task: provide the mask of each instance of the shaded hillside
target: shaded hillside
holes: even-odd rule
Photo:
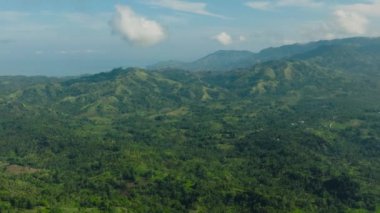
[[[355,43],[347,45],[345,44],[338,44],[324,45],[317,48],[309,52],[302,54],[293,56],[292,58],[300,60],[306,60],[314,62],[326,67],[333,69],[338,69],[355,73],[359,74],[371,72],[373,74],[379,73],[380,67],[380,39],[373,39],[372,42],[363,44],[359,43],[355,44]]]

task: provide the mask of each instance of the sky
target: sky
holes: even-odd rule
[[[143,67],[160,61],[171,60],[191,61],[221,49],[230,50],[249,50],[255,52],[268,47],[320,40],[360,36],[369,36],[374,37],[380,35],[380,0],[211,0],[205,1],[197,0],[55,0],[0,0],[0,75],[34,75],[63,76],[88,74],[106,71],[116,67],[138,66]]]

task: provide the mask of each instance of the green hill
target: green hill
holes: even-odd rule
[[[155,71],[148,71],[137,68],[120,68],[99,74],[67,79],[50,79],[36,80],[32,78],[12,79],[0,99],[0,212],[371,212],[380,211],[380,101],[379,97],[380,85],[376,39],[357,38],[306,44],[289,51],[290,45],[279,49],[294,56],[254,64],[250,67],[222,72],[191,72],[167,68]]]

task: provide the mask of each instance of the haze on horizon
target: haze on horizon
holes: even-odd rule
[[[380,36],[380,0],[334,1],[320,0],[240,0],[236,1],[224,0],[194,1],[186,0],[112,0],[108,1],[94,0],[61,0],[52,2],[47,0],[0,0],[0,75],[43,75],[54,76],[77,75],[105,71],[117,66],[143,66],[169,59],[189,61],[220,49],[232,49],[257,51],[265,47],[276,46],[292,43],[357,36]]]

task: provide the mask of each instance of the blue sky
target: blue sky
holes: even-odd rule
[[[52,76],[75,75],[105,71],[122,66],[144,66],[159,61],[172,59],[186,61],[193,60],[220,49],[232,49],[258,51],[263,48],[299,42],[357,36],[378,36],[380,32],[380,0],[275,0],[211,0],[207,1],[193,0],[99,0],[0,0],[0,75],[48,75]]]

